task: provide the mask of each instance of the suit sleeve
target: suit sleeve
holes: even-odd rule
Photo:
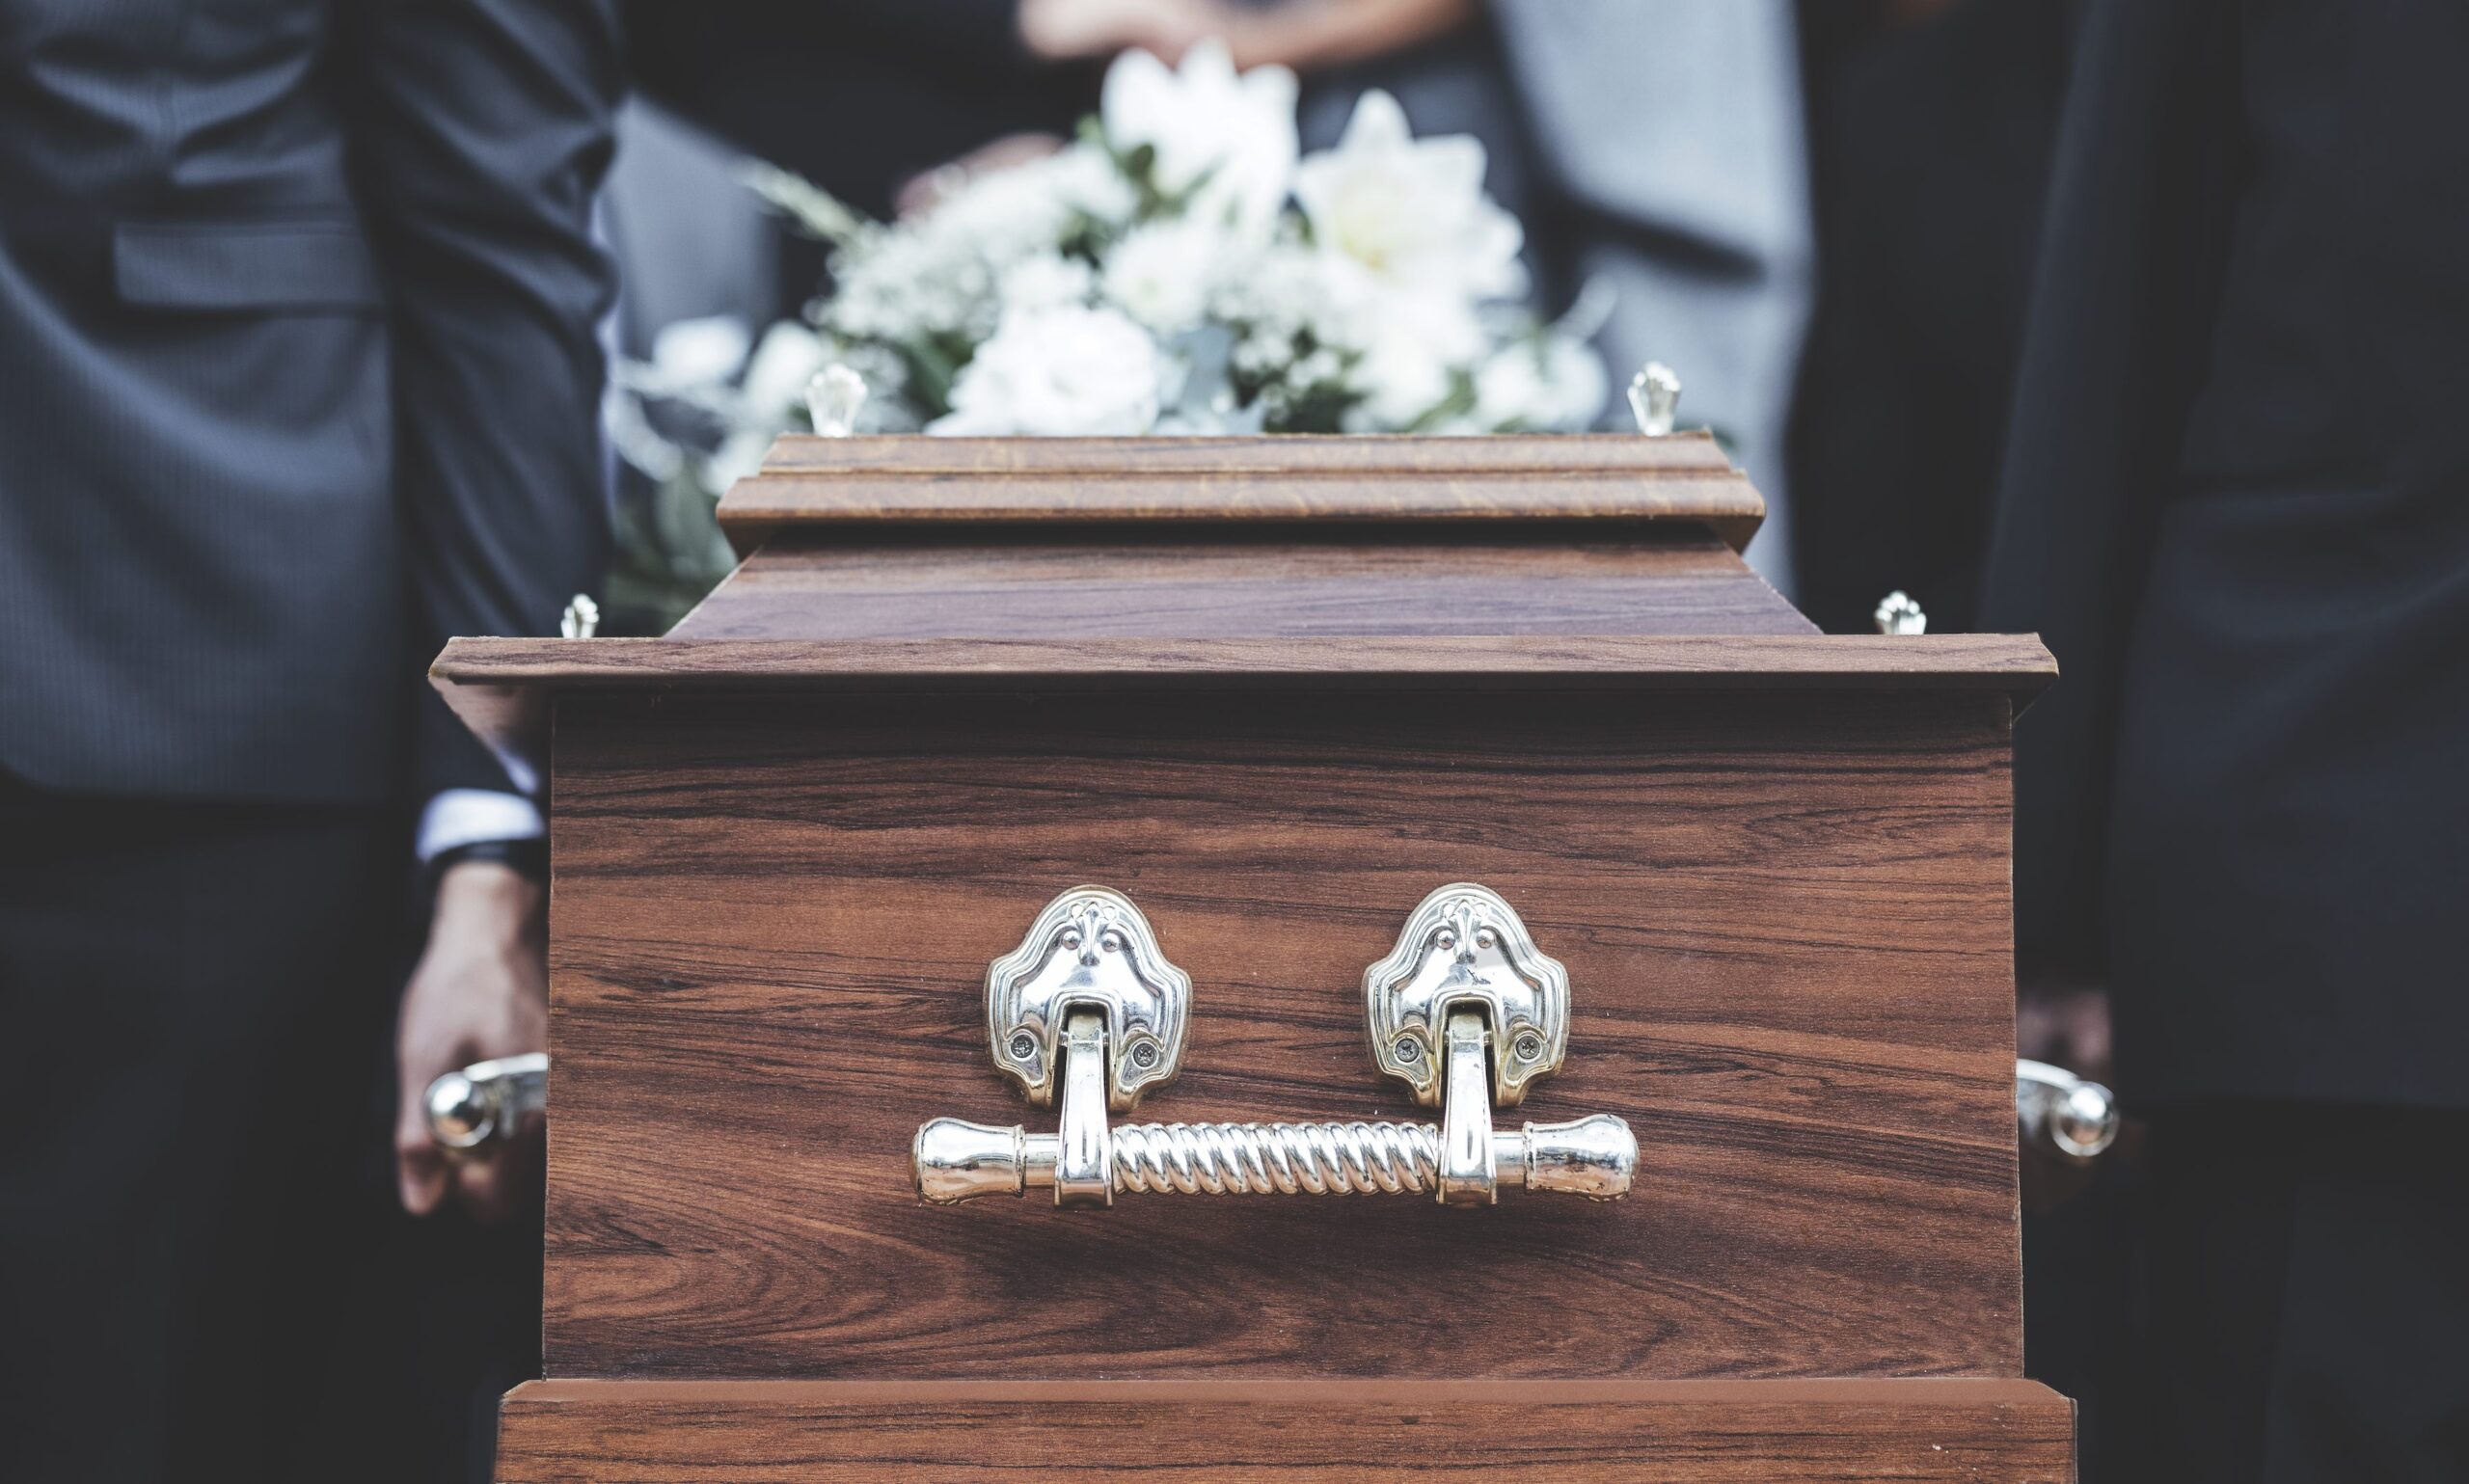
[[[340,106],[348,110],[355,189],[390,288],[397,490],[408,553],[414,637],[422,665],[452,635],[551,634],[567,601],[597,584],[609,546],[608,480],[597,422],[604,369],[597,329],[613,294],[613,272],[592,234],[593,202],[610,158],[619,72],[614,26],[607,6],[587,0],[351,0],[342,7]],[[509,775],[421,684],[415,782],[423,797],[450,788],[508,788]]]
[[[2016,943],[2022,975],[2100,980],[2106,974],[2099,907],[2121,694],[2161,506],[2175,492],[2180,445],[2209,348],[2237,165],[2233,17],[2227,0],[2099,0],[2087,13],[2060,137],[2008,439],[1982,609],[1985,631],[2039,633],[2061,665],[2060,680],[2016,724]]]

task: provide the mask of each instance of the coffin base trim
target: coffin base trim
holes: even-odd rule
[[[1995,1479],[2004,1484],[2070,1484],[2073,1474],[2073,1403],[2037,1383],[2010,1378],[1781,1381],[1302,1380],[1298,1381],[871,1382],[546,1380],[520,1386],[503,1400],[498,1477],[506,1484],[820,1480],[889,1484],[1010,1481],[1044,1484],[1115,1476],[1286,1484],[1454,1477],[1563,1484],[1777,1484]]]

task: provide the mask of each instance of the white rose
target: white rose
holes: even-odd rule
[[[1366,354],[1355,365],[1353,381],[1364,394],[1363,400],[1347,410],[1343,424],[1349,432],[1397,432],[1408,429],[1444,400],[1449,391],[1448,366],[1407,345],[1383,345]]]
[[[1019,259],[1001,272],[998,292],[1004,313],[1040,310],[1070,304],[1085,304],[1093,287],[1093,275],[1086,263],[1051,253],[1043,253]]]
[[[981,345],[953,387],[950,413],[928,426],[929,433],[951,436],[1130,436],[1149,432],[1158,417],[1164,364],[1152,337],[1117,310],[1071,305],[1006,314],[995,335]]]
[[[1131,230],[1105,259],[1101,284],[1106,297],[1151,330],[1165,334],[1188,328],[1201,320],[1207,309],[1224,237],[1219,231],[1197,222],[1155,222]]]
[[[1123,155],[1148,146],[1153,152],[1152,181],[1168,196],[1199,188],[1190,207],[1193,217],[1256,241],[1268,233],[1291,186],[1298,147],[1295,118],[1297,78],[1284,67],[1264,67],[1237,75],[1223,43],[1209,39],[1189,49],[1175,71],[1147,52],[1126,52],[1110,66],[1101,90],[1100,123],[1109,146]]]
[[[1471,303],[1455,296],[1379,289],[1345,307],[1343,343],[1361,351],[1349,380],[1364,400],[1348,414],[1348,427],[1358,431],[1394,431],[1406,429],[1431,412],[1450,392],[1452,372],[1473,366],[1487,350],[1488,339]]]

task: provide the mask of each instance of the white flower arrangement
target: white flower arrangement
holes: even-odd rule
[[[797,176],[757,168],[751,185],[832,249],[830,289],[799,320],[772,326],[756,344],[737,326],[698,321],[665,331],[650,362],[620,365],[610,423],[618,449],[658,480],[694,484],[712,498],[753,468],[773,436],[808,424],[801,393],[822,367],[844,362],[867,386],[858,430],[976,436],[1556,431],[1590,426],[1608,398],[1604,366],[1587,342],[1590,304],[1549,325],[1527,309],[1520,224],[1483,194],[1484,149],[1473,137],[1415,138],[1394,97],[1366,93],[1335,148],[1303,157],[1297,146],[1294,74],[1276,67],[1237,74],[1222,47],[1203,43],[1172,69],[1148,53],[1126,53],[1106,73],[1099,115],[1054,154],[967,179],[922,213],[891,224],[869,222]]]

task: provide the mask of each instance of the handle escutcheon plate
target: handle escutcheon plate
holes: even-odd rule
[[[1052,1106],[1063,1061],[1062,1034],[1073,1010],[1094,1011],[1103,1021],[1107,1056],[1104,1074],[1105,1107],[1116,1113],[1130,1111],[1147,1090],[1177,1075],[1183,1044],[1190,986],[1189,976],[1167,960],[1146,917],[1125,895],[1101,886],[1082,885],[1060,894],[1040,912],[1018,948],[990,963],[986,982],[991,1059],[1035,1106]]]
[[[1422,1107],[1444,1105],[1447,1026],[1453,1011],[1483,1011],[1491,1033],[1490,1097],[1500,1107],[1517,1107],[1531,1084],[1557,1071],[1566,1057],[1570,979],[1562,963],[1539,951],[1520,916],[1499,893],[1478,883],[1458,882],[1434,890],[1414,909],[1391,953],[1366,970],[1363,981],[1373,1057],[1381,1072],[1406,1083]]]

